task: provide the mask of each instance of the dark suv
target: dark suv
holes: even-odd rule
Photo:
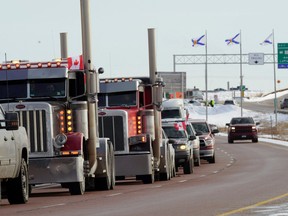
[[[181,122],[173,121],[162,121],[162,127],[169,139],[169,142],[172,143],[173,147],[175,150],[175,163],[177,171],[180,166],[184,166],[183,167],[184,174],[189,174],[193,173],[194,165],[193,149],[193,145],[192,141],[196,138],[195,137],[189,136],[187,132],[184,127],[186,126]]]
[[[226,126],[228,126],[228,143],[233,143],[235,139],[236,140],[252,140],[252,142],[258,142],[258,130],[256,126],[259,125],[259,122],[256,123],[253,119],[252,117],[235,117],[231,119],[230,123],[227,123]]]

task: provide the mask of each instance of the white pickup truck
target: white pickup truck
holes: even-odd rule
[[[18,113],[13,112],[9,112],[5,113],[0,104],[0,180],[1,184],[0,189],[0,200],[2,194],[4,199],[7,197],[10,204],[18,204],[27,203],[29,195],[28,172],[29,146],[29,142],[26,131],[24,127],[19,127]]]

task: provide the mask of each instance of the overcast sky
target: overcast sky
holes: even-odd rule
[[[265,0],[245,0],[239,1],[217,0],[204,0],[200,1],[190,0],[147,0],[143,1],[135,0],[90,0],[92,60],[96,67],[104,66],[105,72],[101,77],[126,76],[144,76],[149,74],[148,49],[148,28],[155,28],[156,37],[157,71],[173,71],[173,54],[205,54],[205,47],[192,47],[191,38],[201,37],[207,30],[208,54],[239,54],[239,45],[227,46],[224,40],[232,37],[241,31],[242,35],[242,53],[272,53],[272,46],[261,46],[260,44],[274,29],[275,37],[275,44],[288,42],[287,14],[288,0],[276,0],[272,2]],[[27,59],[31,61],[45,61],[60,57],[60,32],[68,32],[68,52],[70,56],[76,56],[82,53],[80,6],[80,0],[12,0],[6,1],[2,0],[0,4],[1,10],[0,61],[5,61],[5,52],[8,60],[15,59]],[[243,65],[244,84],[248,89],[270,91],[274,89],[274,72],[272,63],[258,66]],[[227,81],[232,88],[240,85],[240,65],[210,65],[208,69],[208,89],[221,88],[227,88]],[[187,87],[195,86],[205,90],[205,66],[186,65],[176,67],[177,71],[187,71]],[[276,69],[276,79],[281,81],[277,85],[277,89],[288,87],[288,69]]]

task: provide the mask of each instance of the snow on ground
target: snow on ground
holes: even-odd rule
[[[223,105],[223,101],[227,99],[232,99],[233,97],[237,97],[240,95],[235,95],[235,93],[230,91],[225,91],[221,92],[210,92],[207,96],[208,100],[215,99],[215,94],[219,102],[213,107],[207,107],[207,118],[209,123],[217,125],[219,127],[225,127],[226,123],[229,123],[232,117],[241,116],[241,107],[232,105]],[[255,121],[261,122],[262,121],[274,123],[275,119],[275,113],[265,113],[254,112],[249,110],[243,109],[243,116],[248,116],[253,117]],[[260,91],[250,91],[245,93],[245,99],[244,97],[245,102],[257,102],[266,100],[270,99],[274,99],[275,95],[274,94],[266,94]],[[189,111],[189,118],[198,119],[206,119],[206,106],[197,106],[190,104],[185,104]],[[278,123],[283,122],[288,122],[288,115],[279,113],[277,113],[277,119]],[[273,140],[265,138],[258,139],[262,141],[272,142],[276,144],[284,145],[288,146],[288,142],[276,140]],[[276,97],[284,96],[282,95],[288,94],[288,90],[284,91],[278,92]]]

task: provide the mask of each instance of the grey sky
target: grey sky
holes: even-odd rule
[[[272,46],[262,46],[258,45],[274,30],[275,34],[275,43],[280,43],[288,42],[287,14],[288,0],[276,0],[272,2],[265,0],[245,0],[239,1],[217,0],[204,0],[200,1],[188,0],[148,0],[144,1],[134,0],[90,0],[92,51],[93,62],[96,67],[104,66],[105,72],[104,77],[117,76],[141,76],[148,75],[149,66],[148,57],[148,28],[155,28],[156,32],[157,71],[173,71],[173,54],[205,54],[204,47],[192,48],[191,43],[191,38],[199,37],[207,31],[208,39],[208,54],[239,54],[239,45],[233,46],[227,46],[224,41],[242,31],[242,48],[243,54],[259,52],[272,53]],[[76,56],[82,53],[81,42],[80,9],[80,0],[13,0],[5,1],[0,2],[1,10],[0,61],[5,61],[5,52],[9,59],[27,59],[31,61],[46,61],[60,56],[60,32],[68,32],[68,51],[70,56]],[[243,65],[244,84],[250,89],[257,90],[273,90],[273,65],[253,66]],[[221,87],[226,89],[228,80],[231,88],[240,84],[239,76],[240,69],[239,65],[208,66],[208,90]],[[191,65],[178,67],[176,71],[187,71],[188,87],[198,86],[201,90],[205,88],[204,71],[204,66],[196,66]],[[288,88],[288,69],[276,70],[277,78],[281,81],[276,88]]]

